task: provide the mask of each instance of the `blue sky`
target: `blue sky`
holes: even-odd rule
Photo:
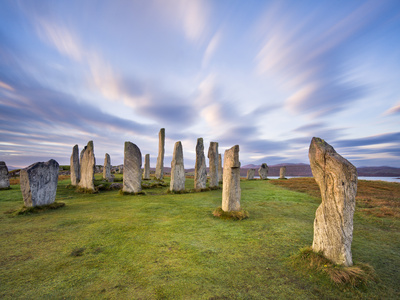
[[[175,141],[182,141],[186,167],[194,167],[196,139],[203,136],[206,153],[211,140],[218,142],[220,153],[236,144],[240,145],[240,159],[243,164],[308,163],[308,147],[313,136],[323,138],[355,166],[400,166],[400,2],[380,0],[370,1],[227,1],[165,0],[131,1],[28,1],[2,0],[0,4],[0,159],[12,166],[24,167],[34,162],[55,159],[61,164],[68,164],[73,145],[78,144],[80,149],[93,139],[97,162],[102,165],[105,153],[110,153],[112,165],[122,164],[124,141],[130,141],[138,145],[143,155],[149,153],[154,168],[158,149],[158,130],[166,128],[165,164],[169,166]]]

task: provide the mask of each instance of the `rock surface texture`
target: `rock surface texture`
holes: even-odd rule
[[[59,165],[57,161],[52,159],[47,162],[38,162],[20,171],[20,186],[25,206],[30,207],[48,205],[55,201],[58,179]]]
[[[8,189],[10,188],[9,175],[8,169],[5,162],[4,161],[0,161],[0,190],[3,189]]]
[[[194,188],[197,190],[205,189],[206,188],[207,176],[206,164],[204,152],[204,146],[202,137],[197,139],[196,152],[195,172],[194,175]]]
[[[111,173],[111,163],[110,156],[107,152],[105,155],[103,171],[103,179],[104,179],[110,182],[113,182],[113,175]]]
[[[176,142],[174,147],[173,156],[171,163],[171,173],[170,190],[173,191],[184,191],[185,189],[185,172],[184,168],[183,151],[182,145],[180,141],[179,141],[177,142]]]
[[[148,180],[150,179],[150,154],[146,154],[145,157],[144,170],[143,175],[143,179]]]
[[[163,179],[164,171],[164,163],[165,143],[165,129],[163,128],[161,128],[159,134],[159,150],[158,154],[156,167],[155,174],[155,178],[161,180]]]
[[[263,163],[258,170],[259,175],[261,179],[267,179],[269,168],[267,164],[265,163]]]
[[[219,159],[218,150],[218,143],[216,142],[210,142],[209,151],[208,149],[209,167],[209,176],[210,178],[209,183],[209,187],[217,187],[219,186],[218,175],[218,157]]]
[[[241,195],[240,182],[240,173],[239,150],[239,146],[235,144],[235,146],[225,151],[224,158],[223,186],[222,197],[222,210],[226,211],[238,211],[241,209],[240,204]]]
[[[285,175],[286,177],[286,167],[281,167],[280,170],[280,175],[279,179],[286,179]]]
[[[141,183],[142,179],[142,168],[141,170],[142,162],[142,155],[140,149],[136,145],[132,143],[127,141],[124,148],[124,161],[123,184],[123,192],[132,193],[138,193],[142,191]]]
[[[80,169],[81,178],[79,183],[79,187],[90,190],[94,190],[94,182],[93,184],[95,169],[95,163],[94,148],[93,141],[89,141],[87,145],[81,152]]]
[[[247,180],[253,180],[255,175],[255,169],[248,169],[247,174]]]
[[[79,184],[80,178],[80,173],[79,154],[79,150],[78,145],[75,145],[73,148],[72,154],[70,158],[70,171],[71,185],[73,185],[75,186]]]
[[[218,154],[218,179],[219,183],[222,183],[223,179],[223,175],[222,160],[222,155],[220,154]]]
[[[352,266],[352,258],[351,247],[353,232],[353,218],[355,207],[355,198],[357,190],[357,170],[352,164],[337,153],[332,146],[331,146],[322,139],[314,137],[311,142],[309,150],[309,158],[312,171],[314,177],[319,186],[321,193],[322,202],[316,211],[316,216],[314,222],[314,236],[312,248],[316,252],[320,251],[329,259],[335,263],[346,266]]]

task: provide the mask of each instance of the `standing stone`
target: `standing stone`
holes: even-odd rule
[[[57,161],[52,159],[47,162],[37,162],[20,171],[20,186],[25,206],[30,207],[48,205],[55,201],[58,179],[59,165]]]
[[[124,161],[123,184],[123,192],[132,193],[140,193],[142,190],[141,184],[142,178],[142,172],[141,168],[142,164],[142,157],[140,149],[136,145],[132,143],[127,141],[125,142],[124,155]]]
[[[209,166],[209,177],[210,175],[209,187],[218,187],[218,156],[218,143],[216,142],[210,142],[209,151],[208,150]]]
[[[165,143],[165,129],[163,128],[161,128],[159,134],[159,150],[158,154],[156,167],[155,174],[155,178],[162,181],[164,173],[163,167],[164,169],[164,163]]]
[[[225,151],[224,158],[223,186],[222,197],[222,210],[226,211],[238,211],[241,209],[240,204],[241,195],[240,182],[240,172],[239,151],[239,147],[240,146],[236,145],[231,148]]]
[[[89,141],[87,145],[81,152],[80,170],[81,178],[79,183],[79,187],[85,189],[90,190],[94,190],[94,182],[93,184],[95,169],[95,163],[94,148],[93,141]]]
[[[353,232],[353,218],[355,207],[355,198],[357,190],[357,170],[352,164],[337,153],[332,146],[331,146],[322,139],[314,137],[311,142],[309,150],[309,157],[311,169],[314,177],[319,186],[321,193],[322,202],[316,211],[316,216],[314,222],[314,236],[312,248],[316,252],[320,251],[329,259],[335,263],[346,266],[352,266],[352,258],[351,247]]]
[[[285,175],[286,177],[286,167],[284,166],[285,167],[281,167],[280,170],[280,175],[279,179],[286,179]]]
[[[259,175],[261,179],[267,179],[269,168],[266,163],[263,163],[260,167],[258,171]]]
[[[170,190],[173,191],[184,191],[185,189],[185,174],[184,165],[182,145],[180,141],[177,142],[176,142],[174,147],[173,156],[171,163],[171,173]]]
[[[194,184],[194,188],[197,190],[205,189],[206,188],[207,176],[206,163],[205,159],[204,150],[203,139],[198,137],[197,141],[196,150],[196,161],[195,165]]]
[[[219,183],[222,183],[223,179],[223,173],[222,162],[222,158],[221,154],[218,154],[218,179]]]
[[[247,174],[247,180],[253,180],[254,178],[255,173],[255,169],[248,169]]]
[[[108,180],[106,181],[113,182],[114,180],[113,175],[111,173],[111,163],[110,156],[107,152],[105,155],[103,171],[103,179]]]
[[[9,175],[8,169],[5,162],[4,161],[0,161],[0,190],[3,189],[8,189],[10,188]]]
[[[143,179],[148,180],[150,179],[150,154],[146,154],[145,157],[145,162],[144,166]]]
[[[70,171],[71,185],[75,186],[79,184],[80,178],[80,173],[79,156],[79,152],[78,145],[75,145],[73,148],[72,154],[70,158]]]

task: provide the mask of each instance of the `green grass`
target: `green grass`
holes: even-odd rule
[[[211,214],[221,203],[222,190],[183,194],[167,194],[167,188],[162,186],[146,189],[146,196],[120,196],[117,191],[100,191],[95,194],[81,194],[67,188],[69,180],[59,181],[56,201],[66,203],[64,208],[27,215],[12,216],[3,212],[20,208],[23,203],[19,186],[13,185],[11,190],[0,191],[0,299],[82,298],[97,299],[342,299],[391,299],[400,298],[400,245],[399,224],[392,219],[380,218],[356,210],[355,217],[353,245],[353,262],[358,263],[369,263],[375,270],[377,281],[356,288],[333,283],[326,274],[293,265],[292,255],[312,243],[314,214],[319,204],[319,199],[303,193],[286,190],[267,181],[241,181],[242,194],[241,205],[251,216],[243,221],[222,220]],[[193,189],[193,179],[187,179],[187,189]],[[169,186],[168,177],[165,184]]]

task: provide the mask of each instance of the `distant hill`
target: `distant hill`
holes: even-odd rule
[[[273,165],[269,166],[269,176],[279,176],[279,171],[281,166],[286,166],[286,176],[303,176],[305,177],[312,176],[310,165],[301,163],[297,164],[281,164]],[[389,167],[385,166],[381,166],[379,167],[363,167],[357,168],[358,176],[373,177],[400,177],[400,168]],[[246,176],[247,172],[247,169],[253,168],[257,170],[261,166],[259,165],[249,164],[241,167],[241,176]]]

